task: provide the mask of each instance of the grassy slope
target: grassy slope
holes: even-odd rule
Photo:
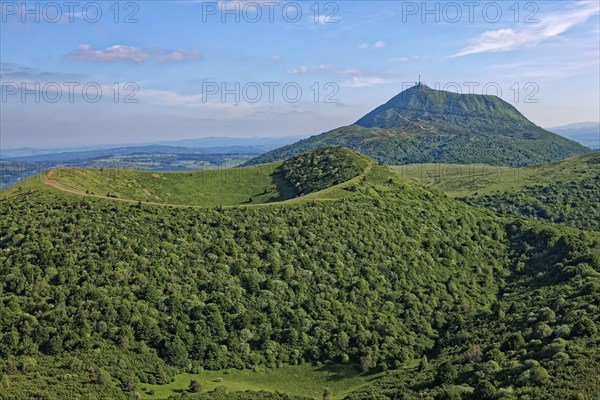
[[[598,201],[600,197],[600,151],[590,154],[561,161],[555,163],[520,169],[494,167],[482,165],[456,165],[436,164],[408,165],[395,167],[396,171],[405,176],[418,180],[423,184],[445,192],[450,196],[457,197],[470,204],[483,206],[503,215],[523,215],[557,223],[561,223],[589,230],[600,230],[600,207]]]
[[[80,192],[147,202],[198,206],[233,205],[248,203],[263,203],[283,200],[293,197],[293,190],[276,170],[281,163],[245,168],[239,168],[209,171],[161,173],[129,170],[67,169],[56,170],[51,178],[66,188],[75,190]]]
[[[432,163],[395,166],[392,168],[402,175],[416,180],[424,185],[444,192],[453,197],[481,195],[505,192],[517,192],[529,187],[554,183],[583,181],[595,178],[600,172],[600,152],[595,152],[590,154],[547,164],[524,168],[514,168],[493,166],[481,164],[462,165],[458,164],[440,164]]]

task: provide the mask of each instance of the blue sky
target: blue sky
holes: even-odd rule
[[[550,127],[576,122],[600,120],[600,4],[596,1],[480,2],[475,6],[468,2],[347,1],[329,2],[240,1],[202,2],[198,1],[86,2],[29,2],[25,11],[21,2],[1,1],[0,70],[1,92],[0,113],[1,147],[54,147],[143,142],[213,136],[308,136],[349,124],[410,85],[421,72],[423,81],[432,87],[454,91],[495,94],[500,88],[503,100],[509,101],[539,126]]]

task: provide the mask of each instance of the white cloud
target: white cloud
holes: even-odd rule
[[[335,24],[339,22],[340,21],[340,17],[336,15],[337,16],[323,15],[317,15],[315,19],[315,15],[311,13],[310,18],[310,22],[311,22],[323,25],[326,24]],[[308,16],[308,11],[307,14]]]
[[[177,61],[188,61],[201,59],[201,55],[199,51],[195,50],[189,50],[181,49],[163,53],[157,51],[144,49],[139,47],[123,45],[114,45],[106,49],[96,50],[89,44],[82,44],[74,51],[66,55],[67,59],[92,62],[103,62],[126,61],[140,63],[150,59],[154,59],[160,62]]]
[[[350,79],[343,82],[342,86],[357,88],[367,87],[375,85],[389,83],[390,81],[386,79],[380,77],[374,76],[355,76]]]
[[[502,71],[502,76],[506,78],[522,79],[526,78],[540,80],[561,79],[576,76],[587,70],[593,71],[598,69],[600,62],[597,57],[584,58],[575,60],[558,60],[550,62],[538,61],[494,65],[494,69]]]
[[[157,55],[156,58],[159,62],[178,61],[188,61],[197,60],[201,59],[201,55],[199,51],[195,50],[191,50],[179,49],[165,54]]]
[[[142,89],[138,92],[138,96],[142,101],[146,101],[150,103],[173,106],[194,105],[198,105],[202,103],[203,96],[201,94],[193,95],[184,95],[171,90]]]
[[[122,45],[115,45],[103,50],[94,50],[92,46],[88,44],[81,44],[77,50],[65,56],[69,59],[84,61],[91,61],[108,62],[120,60],[123,60],[135,62],[142,62],[151,57],[153,55],[148,51],[137,47]]]
[[[403,63],[415,60],[421,60],[429,58],[426,56],[403,56],[401,57],[396,57],[390,58],[390,61],[396,63]]]
[[[369,43],[359,43],[357,46],[357,48],[362,49],[366,49],[371,48],[380,49],[385,47],[385,42],[381,40],[379,40],[371,44]]]
[[[279,55],[272,55],[270,58],[271,61],[277,62],[282,60],[282,57]]]
[[[343,77],[344,81],[340,84],[342,86],[359,88],[360,87],[366,87],[390,82],[389,80],[376,75],[375,73],[366,71],[361,69],[335,66],[322,64],[315,66],[303,66],[287,71],[296,74],[305,74],[315,72],[328,73]]]
[[[324,72],[331,73],[337,75],[355,75],[360,74],[364,71],[355,68],[351,68],[339,67],[321,64],[317,66],[301,66],[297,68],[289,70],[288,73],[299,74],[304,74],[312,72]]]
[[[574,26],[584,22],[592,16],[600,12],[600,4],[595,0],[593,1],[580,1],[575,3],[576,5],[569,10],[564,12],[548,14],[539,18],[539,23],[531,24],[526,28],[518,30],[510,28],[486,31],[471,40],[470,45],[451,57],[457,57],[486,52],[497,52],[508,51],[524,47],[531,47],[562,34]]]
[[[204,94],[183,94],[173,90],[142,89],[136,95],[140,102],[157,105],[164,106],[183,107],[181,106],[193,107],[199,110],[204,110],[217,113],[225,117],[236,118],[241,118],[253,114],[261,105],[244,102],[223,102],[219,94],[209,100]]]

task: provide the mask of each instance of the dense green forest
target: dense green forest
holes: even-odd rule
[[[470,204],[480,205],[505,215],[523,215],[549,221],[578,227],[584,229],[600,231],[600,174],[595,178],[586,181],[552,184],[527,188],[517,193],[505,192],[501,194],[467,198],[462,199]]]
[[[385,376],[363,387],[347,399],[591,399],[600,391],[599,372],[600,238],[595,234],[533,221],[518,221],[457,201],[400,176],[388,168],[342,148],[324,148],[284,163],[283,174],[299,195],[343,182],[326,195],[309,197],[307,201],[257,206],[187,208],[120,202],[65,193],[33,179],[2,191],[0,198],[0,398],[13,399],[121,399],[136,398],[140,385],[170,382],[176,373],[206,370],[269,368],[306,363],[350,364],[363,374],[385,371]],[[222,388],[210,393],[191,386],[177,397],[204,399],[292,399],[284,393],[226,393]],[[323,387],[323,398],[333,398]]]

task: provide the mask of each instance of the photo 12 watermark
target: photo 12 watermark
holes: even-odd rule
[[[139,2],[131,1],[124,2],[112,1],[103,2],[91,1],[87,2],[71,1],[0,1],[0,13],[2,23],[16,22],[24,24],[31,23],[47,23],[51,24],[66,23],[84,23],[93,24],[105,20],[117,23],[134,24],[139,22],[138,15],[140,9]]]
[[[28,103],[57,103],[61,101],[66,101],[73,103],[80,101],[87,103],[98,103],[103,99],[111,101],[115,103],[127,103],[132,104],[139,103],[137,96],[140,89],[138,84],[134,82],[129,82],[123,83],[115,82],[109,85],[103,85],[97,82],[77,82],[73,81],[65,82],[17,82],[5,81],[0,84],[0,102],[5,104],[13,102]]]
[[[340,7],[338,2],[309,2],[249,1],[226,0],[217,2],[201,2],[202,12],[201,19],[203,23],[214,21],[225,23],[253,23],[266,22],[270,23],[281,22],[296,24],[304,20],[309,20],[316,24],[335,24],[339,22],[339,13]]]
[[[324,82],[326,83],[314,82],[307,86],[295,81],[283,82],[268,81],[258,82],[202,82],[202,103],[214,102],[239,104],[240,103],[249,103],[253,104],[261,102],[270,104],[283,102],[288,103],[297,103],[302,100],[325,104],[335,104],[339,103],[338,95],[339,91],[339,85],[334,82]]]
[[[403,97],[413,96],[412,92],[405,91],[413,86],[429,92],[428,95],[435,99],[443,100],[446,95],[445,92],[460,94],[492,95],[514,103],[524,103],[535,104],[539,102],[540,85],[536,82],[514,82],[508,85],[492,81],[488,82],[482,82],[470,81],[466,82],[402,82]]]
[[[478,22],[497,23],[503,20],[507,20],[517,23],[534,24],[539,23],[538,15],[541,6],[536,2],[530,1],[526,2],[510,1],[493,1],[489,2],[469,1],[458,2],[454,1],[400,1],[402,23],[414,22],[429,23],[473,23]]]

